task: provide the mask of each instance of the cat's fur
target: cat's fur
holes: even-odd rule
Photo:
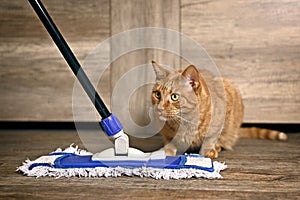
[[[217,95],[211,94],[217,87],[217,78],[210,75],[204,78],[204,74],[209,74],[204,71],[200,71],[192,65],[188,66],[184,71],[174,71],[168,70],[153,61],[152,62],[153,67],[156,74],[156,83],[153,88],[152,97],[152,102],[156,114],[159,119],[166,122],[160,132],[164,139],[164,147],[167,155],[174,155],[188,151],[199,151],[199,153],[212,158],[216,158],[221,149],[231,149],[238,139],[240,137],[266,138],[270,139],[287,140],[287,135],[281,132],[271,130],[255,128],[240,128],[243,120],[244,109],[242,99],[238,89],[225,78],[219,78],[218,80],[222,83],[225,109],[224,117],[219,129],[221,134],[216,136],[215,140],[206,139],[214,137],[208,136],[210,127],[217,121],[213,121],[214,116],[213,107],[217,110],[218,102],[212,107],[212,102]],[[210,88],[207,84],[210,83]]]

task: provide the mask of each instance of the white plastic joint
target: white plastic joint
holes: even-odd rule
[[[114,138],[115,154],[117,156],[126,156],[128,155],[129,143],[129,139],[127,135],[123,132],[123,130],[121,131],[117,134],[116,134]]]

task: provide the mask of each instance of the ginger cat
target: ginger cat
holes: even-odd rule
[[[212,125],[213,113],[213,108],[212,104],[214,96],[211,93],[207,83],[211,82],[213,87],[217,87],[215,82],[216,78],[210,75],[204,78],[204,74],[210,74],[205,71],[199,70],[195,67],[192,64],[182,71],[174,71],[168,70],[158,64],[154,61],[151,61],[156,75],[156,82],[153,88],[152,97],[152,103],[154,106],[154,112],[160,120],[166,122],[160,132],[164,140],[164,148],[167,155],[171,156],[188,151],[193,151],[197,150],[201,154],[211,158],[217,158],[221,149],[232,149],[239,137],[246,137],[268,139],[287,140],[287,134],[272,130],[256,128],[241,128],[243,117],[243,104],[241,96],[237,88],[225,78],[219,78],[223,85],[225,110],[224,117],[220,131],[220,135],[217,135],[215,140],[205,140],[212,137],[208,135],[210,126]]]

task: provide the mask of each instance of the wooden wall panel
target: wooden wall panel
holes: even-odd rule
[[[72,106],[72,98],[73,84],[75,78],[51,39],[27,1],[11,0],[2,0],[0,3],[0,48],[1,56],[0,69],[0,92],[1,96],[0,101],[0,121],[73,121]],[[100,42],[109,36],[109,0],[104,0],[97,1],[91,0],[70,0],[66,1],[54,0],[43,0],[43,3],[70,46],[81,63],[91,50]]]
[[[300,123],[300,117],[300,6],[300,2],[295,0],[267,0],[251,0],[247,1],[239,0],[209,1],[203,0],[181,0],[181,22],[182,32],[193,38],[203,46],[213,58],[220,70],[222,75],[232,80],[241,90],[245,105],[245,122],[272,123]]]
[[[121,0],[111,0],[111,34],[113,35],[131,29],[149,27],[167,28],[179,31],[180,23],[180,0]],[[148,36],[137,38],[131,37],[129,36],[128,40],[113,42],[111,48],[112,58],[120,56],[117,60],[114,60],[111,66],[111,72],[112,90],[114,90],[115,84],[130,70],[140,65],[146,65],[152,69],[151,63],[152,59],[167,65],[179,67],[180,61],[179,57],[163,50],[153,49],[144,49],[133,51],[124,55],[118,55],[119,51],[119,48],[129,47],[140,39],[142,44],[152,40],[156,40],[155,36],[151,35],[146,35]],[[140,125],[144,125],[148,123],[150,119],[147,114],[151,101],[152,85],[146,85],[137,89],[130,99],[129,106],[131,116],[136,123]],[[143,73],[138,76],[132,78],[138,80],[149,80],[150,76],[146,69]],[[178,52],[180,47],[180,40],[174,40],[174,43],[178,42]],[[126,99],[122,99],[122,104],[127,104]],[[162,33],[160,37],[166,37],[166,34]],[[128,85],[133,84],[128,82]]]
[[[110,36],[132,28],[145,27],[156,27],[169,28],[181,31],[203,45],[216,63],[222,74],[232,80],[241,90],[246,107],[245,122],[272,123],[300,123],[300,115],[300,2],[296,0],[251,0],[247,1],[237,0],[212,1],[198,0],[97,0],[69,0],[65,1],[53,0],[43,0],[44,4],[81,63],[96,45]],[[0,5],[0,114],[0,121],[73,121],[72,110],[72,92],[75,79],[69,68],[36,16],[32,9],[26,1],[12,0],[1,0]],[[112,63],[98,88],[105,101],[109,106],[111,92],[117,82],[124,74],[137,65],[148,63],[153,59],[161,63],[176,67],[180,65],[178,57],[165,51],[148,49],[132,52],[122,56]],[[151,87],[144,90],[140,88],[132,97],[131,106],[131,111],[135,120],[143,123],[146,119],[143,112],[134,108],[135,104],[144,110],[149,102],[145,101]],[[90,109],[91,105],[82,102],[82,109]],[[98,55],[106,61],[110,58],[105,55]],[[106,45],[105,49],[109,55],[110,47]],[[148,75],[144,74],[142,78],[147,79]],[[113,48],[110,55],[114,55]],[[88,117],[84,121],[91,121]]]

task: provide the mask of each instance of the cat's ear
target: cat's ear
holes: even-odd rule
[[[168,70],[164,68],[154,61],[152,61],[152,65],[156,75],[156,79],[159,80],[166,78],[168,76],[170,72]]]
[[[193,89],[197,89],[200,85],[199,78],[199,73],[197,69],[194,65],[189,65],[183,72],[182,74],[189,82]]]

